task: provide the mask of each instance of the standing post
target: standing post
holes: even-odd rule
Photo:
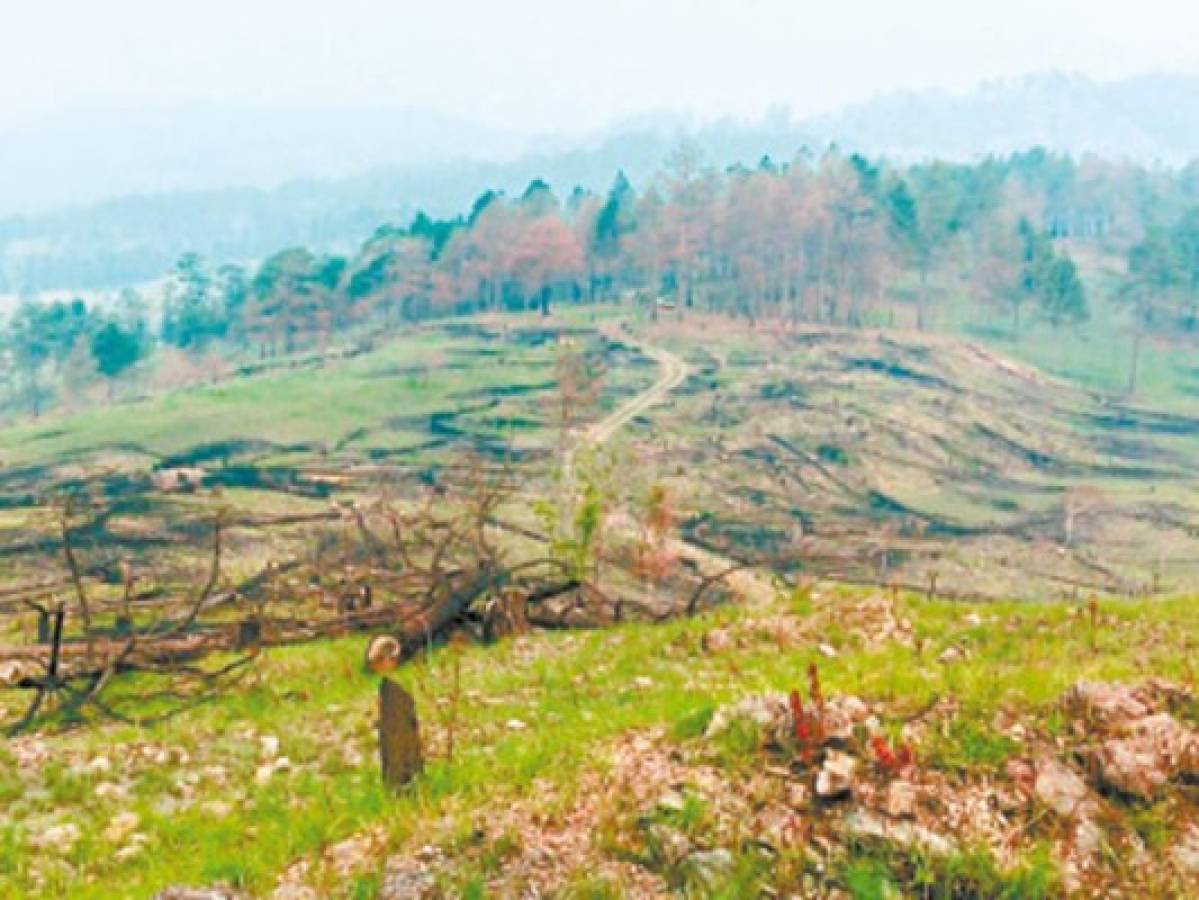
[[[413,696],[389,678],[384,678],[380,681],[379,694],[379,733],[381,764],[384,783],[392,790],[398,790],[423,771],[423,757],[420,740],[418,721]]]

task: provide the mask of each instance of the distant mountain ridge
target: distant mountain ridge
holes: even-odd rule
[[[908,159],[929,157],[972,158],[989,154],[1006,154],[1037,146],[1066,153],[1178,165],[1199,157],[1199,76],[1180,74],[1152,74],[1106,83],[1075,75],[1052,73],[988,83],[963,96],[941,91],[897,93],[847,107],[833,115],[808,120],[807,129],[868,153]]]
[[[765,154],[784,161],[805,147],[815,153],[829,145],[907,161],[926,158],[971,159],[1043,146],[1050,150],[1177,166],[1199,157],[1199,76],[1163,73],[1101,83],[1081,76],[1051,73],[986,84],[964,95],[935,91],[897,93],[847,107],[836,113],[798,122],[780,113],[751,123],[728,120],[688,127],[672,116],[651,116],[588,138],[533,139],[418,110],[192,110],[176,121],[162,110],[54,120],[7,135],[0,143],[0,198],[33,197],[45,182],[58,192],[93,197],[105,192],[129,195],[26,216],[0,214],[0,292],[113,288],[159,276],[183,251],[194,250],[217,261],[249,261],[292,243],[338,251],[358,245],[380,222],[406,222],[419,208],[444,217],[462,211],[487,187],[519,192],[532,178],[545,178],[563,196],[576,185],[604,191],[619,168],[643,188],[681,138],[694,141],[711,165],[754,164]]]

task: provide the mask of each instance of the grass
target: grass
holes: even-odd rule
[[[843,869],[840,879],[844,888],[854,900],[886,900],[914,893],[927,898],[987,897],[1008,900],[1032,900],[1059,896],[1061,892],[1060,878],[1047,853],[1037,854],[1013,872],[1000,870],[988,854],[978,851],[967,851],[944,858],[931,858],[916,851],[874,847],[859,847]]]
[[[372,727],[375,681],[360,670],[361,638],[271,651],[251,679],[217,702],[145,731],[115,725],[43,738],[50,764],[19,773],[10,752],[0,764],[0,864],[0,895],[148,896],[166,884],[226,882],[265,893],[285,866],[368,826],[381,826],[395,843],[418,831],[433,817],[449,815],[469,822],[474,810],[535,793],[546,783],[568,787],[583,769],[600,764],[605,745],[623,732],[655,726],[674,728],[677,740],[690,740],[714,705],[747,693],[794,687],[810,661],[819,661],[827,694],[847,691],[892,702],[897,709],[917,708],[938,695],[956,695],[969,726],[950,733],[939,753],[973,767],[998,767],[1010,748],[982,730],[1000,708],[1044,714],[1067,685],[1079,677],[1135,680],[1151,673],[1184,679],[1199,635],[1192,600],[1105,603],[1106,626],[1095,651],[1069,608],[1001,604],[973,607],[905,598],[905,612],[930,636],[948,639],[970,633],[973,654],[965,661],[942,666],[895,644],[872,650],[843,638],[837,659],[826,660],[809,645],[786,648],[765,637],[730,658],[702,652],[701,636],[716,624],[736,624],[749,614],[730,609],[657,626],[627,625],[606,632],[538,634],[492,647],[461,651],[463,703],[458,711],[458,752],[453,762],[437,758],[453,650],[439,649],[399,673],[416,696],[433,759],[413,791],[397,798],[386,795],[377,778]],[[141,855],[119,862],[103,833],[117,811],[135,810],[149,842]],[[77,824],[83,835],[65,859],[29,850],[29,836],[63,821]],[[276,735],[292,767],[257,785],[262,735]],[[961,621],[971,610],[988,617],[989,626],[973,629]],[[104,782],[124,787],[127,800],[95,789]],[[112,765],[107,774],[85,770],[100,755]],[[702,822],[703,809],[683,807],[688,821]],[[837,593],[824,604],[848,603],[854,595]],[[750,751],[738,743],[728,751],[739,756]]]
[[[1087,291],[1090,310],[1089,320],[1079,325],[1055,328],[1030,316],[1017,335],[1008,322],[1001,322],[974,303],[966,302],[948,307],[944,324],[951,330],[991,344],[996,350],[1088,388],[1122,397],[1128,392],[1133,340],[1127,306],[1116,297],[1120,279],[1112,272],[1112,262],[1083,254],[1077,258]],[[1199,376],[1193,362],[1193,348],[1184,344],[1144,341],[1138,366],[1137,387],[1132,399],[1138,403],[1185,413],[1194,411],[1199,391]]]
[[[354,359],[322,361],[316,368],[276,369],[255,375],[230,378],[215,384],[174,390],[163,395],[0,429],[1,463],[7,466],[43,464],[108,448],[132,448],[150,459],[184,453],[199,445],[233,441],[260,441],[281,448],[300,446],[308,460],[321,453],[389,451],[416,445],[429,438],[419,423],[399,427],[390,420],[417,420],[437,412],[463,410],[492,388],[531,390],[534,403],[507,402],[486,413],[502,430],[505,417],[517,420],[511,429],[522,430],[519,419],[539,416],[535,398],[550,379],[557,350],[553,342],[521,343],[518,326],[591,328],[587,318],[577,314],[547,320],[521,319],[506,323],[493,337],[465,336],[431,328],[401,335]],[[653,376],[630,367],[614,367],[608,382],[617,393],[632,385],[647,385]],[[283,453],[281,458],[294,464],[296,455]]]

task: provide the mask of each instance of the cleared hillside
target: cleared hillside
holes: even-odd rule
[[[674,409],[654,414],[640,436],[645,450],[688,499],[690,538],[733,555],[791,562],[796,570],[838,573],[854,579],[928,586],[935,572],[939,588],[964,595],[1038,597],[1179,590],[1199,573],[1199,508],[1194,497],[1199,473],[1199,417],[1161,413],[1089,392],[963,340],[925,335],[811,328],[782,332],[714,321],[659,325],[652,338],[687,355],[696,372],[677,394]]]

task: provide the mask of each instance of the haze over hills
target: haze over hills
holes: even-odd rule
[[[1036,146],[1077,155],[1087,154],[1180,166],[1199,155],[1199,76],[1176,74],[1151,74],[1103,84],[1082,76],[1050,73],[1017,80],[986,83],[965,96],[938,91],[896,93],[846,108],[836,114],[809,121],[808,126],[817,133],[870,153],[909,159],[935,156],[956,159],[1014,152]]]
[[[969,159],[1041,146],[1063,152],[1180,165],[1199,155],[1199,77],[1179,74],[1148,75],[1104,84],[1078,75],[1049,74],[987,84],[963,96],[937,90],[888,95],[802,122],[781,111],[756,122],[722,121],[700,124],[664,115],[645,117],[590,136],[536,138],[413,109],[285,110],[200,108],[62,116],[12,130],[0,145],[0,215],[0,290],[13,293],[57,289],[108,289],[157,277],[184,251],[194,250],[217,261],[249,261],[289,244],[344,250],[358,245],[380,222],[404,222],[420,208],[441,216],[458,214],[487,186],[517,192],[534,177],[545,178],[563,195],[577,185],[603,191],[619,168],[642,188],[682,137],[695,141],[711,165],[754,164],[764,154],[787,160],[803,147],[817,152],[830,143],[867,154],[908,160],[928,158]],[[70,198],[76,206],[54,210]]]

